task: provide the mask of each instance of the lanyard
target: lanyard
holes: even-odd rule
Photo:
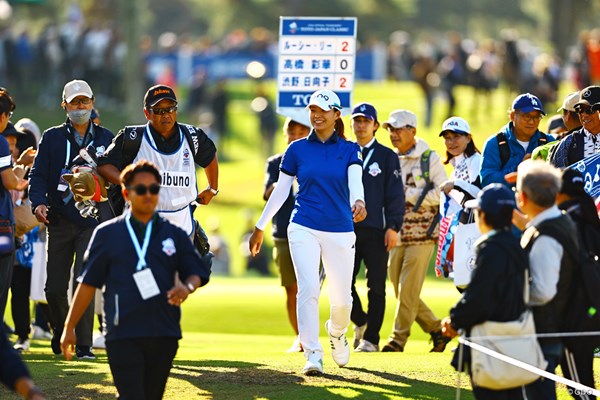
[[[146,228],[143,243],[141,249],[137,237],[131,225],[130,221],[131,217],[131,212],[127,217],[125,217],[125,221],[127,228],[135,249],[138,256],[138,262],[136,268],[137,271],[140,271],[145,268],[147,264],[145,259],[147,252],[149,244],[152,228],[153,219],[150,220]]]
[[[374,151],[374,148],[372,148],[367,155],[363,162],[363,170],[365,169]]]
[[[68,138],[67,137],[66,144],[67,142],[66,149],[66,155],[64,169],[66,170],[68,167],[70,160],[70,156],[71,144]]]
[[[149,141],[153,148],[158,149],[158,148],[156,145],[156,144],[149,127],[150,126],[149,122],[146,126],[146,130],[148,138]],[[183,141],[183,134],[181,130],[181,128],[179,128],[180,138],[180,145]]]

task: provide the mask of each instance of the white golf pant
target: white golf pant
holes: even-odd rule
[[[355,254],[355,232],[328,232],[311,229],[291,222],[288,228],[288,237],[290,249],[298,284],[297,305],[297,311],[299,335],[305,354],[315,351],[324,352],[319,340],[319,334],[320,326],[318,301],[320,293],[319,271],[320,259],[322,258],[324,270],[328,279],[328,292],[330,300],[330,333],[335,336],[346,333],[350,320],[350,315],[352,307],[351,284],[352,280]]]

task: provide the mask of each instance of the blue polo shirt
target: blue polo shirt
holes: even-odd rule
[[[280,168],[281,172],[297,178],[299,187],[290,221],[312,229],[329,232],[353,232],[353,225],[351,207],[349,203],[348,167],[353,164],[363,165],[360,149],[357,144],[341,138],[335,133],[325,142],[321,142],[313,129],[307,138],[295,141],[289,145],[283,157]]]

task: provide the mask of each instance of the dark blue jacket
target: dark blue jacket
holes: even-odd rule
[[[160,290],[159,294],[146,300],[142,299],[133,277],[138,262],[138,258],[125,223],[128,213],[103,223],[96,228],[86,252],[82,277],[82,282],[98,288],[104,287],[104,314],[107,331],[106,337],[107,341],[140,337],[170,337],[181,338],[180,319],[180,308],[168,304],[166,292],[175,285],[175,273],[179,272],[179,278],[184,281],[193,274],[200,277],[203,285],[209,281],[210,273],[209,266],[203,262],[186,233],[180,228],[159,216],[155,217],[145,262],[151,270]]]
[[[287,230],[292,212],[294,208],[295,197],[290,189],[290,193],[282,206],[272,219],[272,234],[274,238],[287,239]],[[278,154],[271,157],[267,160],[267,167],[265,181],[265,190],[278,180],[279,176],[279,168],[284,154]]]
[[[67,145],[67,139],[70,143],[70,151],[68,167],[70,168],[73,160],[79,153],[80,148],[73,136],[75,131],[67,121],[61,125],[50,128],[43,133],[30,175],[29,194],[33,209],[42,204],[49,206],[49,219],[52,224],[52,215],[57,214],[83,227],[93,227],[99,223],[93,218],[83,218],[75,207],[73,198],[66,205],[63,200],[63,192],[58,191],[59,180],[65,166]],[[107,129],[94,123],[94,134],[93,145],[98,155],[103,153],[111,143],[114,135]]]
[[[354,225],[358,228],[373,228],[382,230],[390,228],[396,231],[400,230],[403,220],[405,208],[405,199],[399,160],[398,156],[390,149],[382,145],[375,140],[370,148],[364,148],[362,152],[363,158],[363,183],[367,213],[367,217],[362,221]]]

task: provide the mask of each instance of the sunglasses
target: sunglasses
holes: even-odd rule
[[[162,116],[162,115],[166,114],[170,114],[176,111],[177,111],[177,106],[171,106],[173,107],[165,108],[150,108],[149,111],[156,115]]]
[[[91,98],[83,97],[84,98],[74,99],[68,103],[71,105],[76,106],[80,104],[82,104],[86,105],[91,104],[92,100]]]
[[[133,190],[137,195],[142,196],[146,194],[148,192],[152,195],[156,195],[159,193],[160,189],[160,185],[156,184],[152,184],[148,186],[141,184],[136,185],[131,187],[127,187],[128,190]]]
[[[586,114],[591,115],[595,113],[596,111],[591,107],[578,107],[576,110],[577,114]]]

